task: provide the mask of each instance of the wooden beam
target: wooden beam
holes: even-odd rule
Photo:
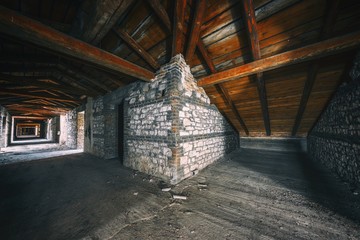
[[[67,72],[61,71],[59,68],[57,71],[60,76],[59,79],[59,81],[63,82],[72,86],[77,89],[79,89],[82,91],[87,91],[89,96],[98,96],[103,94],[104,92],[94,88],[81,82],[79,78]]]
[[[113,90],[104,84],[92,78],[87,76],[80,68],[76,68],[68,64],[62,63],[57,66],[60,71],[62,72],[66,72],[71,75],[73,76],[77,76],[82,79],[94,85],[107,92],[111,92]]]
[[[290,6],[291,6],[296,3],[302,1],[300,0],[274,0],[272,1],[271,1],[262,7],[256,10],[255,13],[256,18],[257,22],[258,22]]]
[[[290,65],[315,59],[343,52],[354,48],[360,45],[360,31],[354,32],[353,33],[330,39],[313,44],[293,50],[282,53],[269,57],[254,61],[250,63],[246,64],[201,78],[198,82],[198,86],[207,86],[229,81],[257,73],[271,70]]]
[[[310,65],[308,70],[307,77],[303,91],[302,96],[297,114],[296,116],[295,123],[292,130],[292,136],[295,136],[300,125],[302,118],[304,112],[314,84],[319,66],[318,62]]]
[[[226,89],[219,84],[220,85],[215,85],[216,88],[219,93],[221,93],[222,97],[226,100],[226,102],[232,110],[236,117],[239,122],[244,130],[247,136],[248,134],[249,136],[249,132],[247,128],[245,123],[241,117],[235,105],[232,101]]]
[[[217,72],[214,64],[206,49],[206,48],[202,40],[200,38],[199,41],[197,43],[198,50],[200,51],[201,55],[206,63],[212,74]]]
[[[150,5],[155,13],[159,18],[161,21],[165,26],[170,33],[171,31],[171,22],[169,17],[166,11],[163,6],[160,2],[159,0],[147,0],[147,1]]]
[[[257,85],[257,89],[261,106],[264,124],[265,129],[267,137],[271,135],[271,133],[270,118],[268,108],[267,94],[266,91],[265,82],[263,73],[257,73],[256,75]]]
[[[296,117],[294,125],[292,131],[292,136],[295,136],[301,123],[302,119],[304,113],[316,79],[317,74],[319,67],[319,61],[315,61],[308,69],[308,73],[299,107]],[[331,34],[332,30],[338,14],[338,9],[340,0],[329,0],[328,3],[330,3],[327,7],[323,26],[321,30],[319,39],[322,40],[328,38]]]
[[[256,19],[255,17],[253,1],[251,0],[242,0],[242,7],[243,13],[244,25],[246,26],[247,32],[248,37],[251,48],[251,52],[254,60],[257,60],[261,58],[261,54],[260,50],[258,34],[257,27]]]
[[[242,4],[243,16],[244,19],[248,37],[251,48],[251,52],[254,60],[258,60],[261,58],[261,54],[257,26],[257,21],[255,15],[253,1],[251,0],[242,0]],[[263,73],[257,73],[256,75],[257,89],[261,106],[264,124],[267,136],[271,135],[270,121],[267,98],[266,90]]]
[[[236,117],[236,118],[247,135],[249,135],[249,132],[244,121],[243,120],[240,115],[227,90],[220,84],[216,84],[215,87],[217,91],[224,100],[227,105],[231,108],[231,110]],[[212,73],[216,73],[216,70],[212,60],[208,54],[208,53],[201,39],[200,38],[197,44],[198,48],[199,49],[201,54],[209,68]],[[224,115],[225,117],[225,113],[221,113]]]
[[[18,90],[0,89],[0,94],[6,94],[19,96],[35,98],[46,99],[58,101],[63,102],[72,102],[77,103],[81,102],[81,100],[77,100],[64,97],[58,97],[60,98],[54,97],[40,93],[31,93],[23,91]]]
[[[194,55],[196,46],[199,41],[201,27],[206,8],[206,0],[197,0],[199,1],[195,1],[196,7],[195,5],[195,10],[194,15],[192,21],[188,44],[187,49],[185,54],[185,58],[187,62],[190,62]]]
[[[125,31],[119,28],[113,29],[113,31],[125,42],[129,45],[131,49],[132,49],[144,60],[154,69],[156,70],[160,68],[160,66],[154,58],[139,44]]]
[[[102,0],[100,1],[96,1],[97,5],[95,7],[94,5],[95,11],[92,15],[91,13],[91,18],[86,21],[81,38],[81,39],[94,45],[98,45],[105,36],[112,28],[116,24],[119,19],[129,8],[134,2],[134,0]]]
[[[183,53],[183,43],[184,33],[183,35],[184,28],[185,12],[186,4],[186,0],[174,0],[175,4],[173,23],[173,29],[172,52],[172,56],[174,56],[180,53]]]
[[[33,44],[37,46],[58,54],[77,59],[87,64],[97,66],[106,70],[125,74],[142,80],[149,81],[154,78],[154,73],[107,52],[81,41],[71,37],[31,19],[6,8],[0,6],[0,31],[1,33]]]
[[[87,94],[85,91],[80,91],[71,87],[67,87],[62,85],[49,83],[41,81],[37,81],[43,79],[49,79],[52,77],[44,76],[36,76],[30,77],[16,76],[5,74],[0,73],[0,79],[6,80],[12,84],[13,85],[29,86],[33,86],[47,89],[51,89],[63,91],[69,93],[80,95]],[[9,85],[5,83],[4,87],[9,87]]]

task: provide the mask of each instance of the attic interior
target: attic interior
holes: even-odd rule
[[[0,239],[320,239],[360,239],[360,62],[360,2],[355,0],[105,0],[1,0],[0,5],[0,190],[4,193],[0,201]]]

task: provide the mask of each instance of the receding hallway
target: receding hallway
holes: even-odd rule
[[[162,192],[163,183],[155,178],[122,167],[117,159],[103,160],[84,153],[24,163],[0,166],[0,189],[1,193],[0,208],[0,239],[202,239],[360,239],[360,196],[339,181],[331,174],[312,166],[303,154],[297,153],[241,149],[230,154],[228,159],[212,165],[197,175],[180,183],[169,192]],[[172,194],[187,196],[187,200],[172,200]]]

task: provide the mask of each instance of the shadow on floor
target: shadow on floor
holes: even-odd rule
[[[234,159],[238,164],[251,170],[257,172],[292,191],[294,191],[326,208],[352,220],[360,223],[360,196],[353,194],[349,185],[343,182],[332,172],[320,165],[311,161],[305,152],[287,152],[271,151],[248,149],[242,149],[240,153],[242,157]]]

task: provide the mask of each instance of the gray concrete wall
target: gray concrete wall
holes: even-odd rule
[[[357,62],[351,72],[353,81],[341,85],[333,97],[330,103],[311,132],[308,137],[308,147],[310,156],[313,160],[321,163],[336,173],[344,180],[355,186],[360,187],[360,76],[360,54],[357,59]]]

